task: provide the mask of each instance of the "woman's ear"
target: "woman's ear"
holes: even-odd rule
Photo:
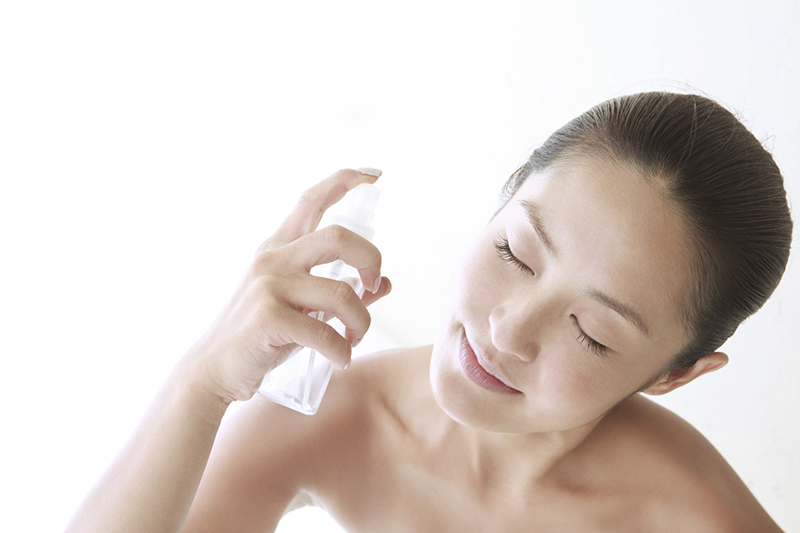
[[[725,353],[719,352],[715,352],[699,359],[691,369],[684,373],[678,376],[668,375],[642,390],[642,392],[653,395],[662,395],[686,384],[692,381],[702,375],[720,369],[728,363],[728,357]]]

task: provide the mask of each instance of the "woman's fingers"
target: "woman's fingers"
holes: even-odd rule
[[[337,367],[341,369],[346,368],[349,364],[352,352],[351,343],[343,337],[330,325],[325,322],[318,320],[298,311],[292,317],[293,324],[288,328],[291,333],[289,339],[292,343],[317,350],[321,354],[328,359]]]
[[[341,260],[359,271],[359,275],[366,290],[372,292],[380,285],[381,253],[374,244],[357,234],[338,225],[332,225],[320,230],[306,235],[279,249],[263,251],[257,254],[251,266],[250,275],[254,279],[264,275],[286,271],[309,272],[315,266]]]
[[[344,169],[306,191],[301,200],[278,231],[260,247],[243,280],[230,302],[188,357],[198,359],[196,365],[210,390],[227,401],[247,399],[266,372],[278,365],[300,345],[313,348],[342,368],[350,361],[351,346],[363,337],[370,325],[370,315],[365,307],[389,292],[390,284],[381,275],[381,254],[373,244],[359,235],[340,226],[331,226],[319,231],[314,231],[326,209],[339,200],[351,189],[361,183],[373,183],[381,172],[365,168],[362,172]],[[342,270],[347,280],[333,280],[310,275],[314,266],[340,260],[352,267]],[[329,323],[308,316],[312,310],[325,312],[324,321],[336,316],[345,328],[340,335]],[[351,286],[358,277],[367,289],[364,299]]]
[[[364,305],[368,306],[380,299],[386,296],[391,292],[392,288],[390,280],[386,277],[382,277],[381,280],[378,291],[374,293],[369,291],[365,291],[361,299]]]
[[[344,197],[347,192],[362,183],[374,183],[381,174],[380,170],[367,168],[363,168],[358,170],[346,169],[338,171],[328,178],[308,189],[302,194],[295,207],[276,232],[262,246],[259,250],[276,248],[287,244],[315,230],[319,224],[325,211]]]
[[[365,334],[370,325],[371,319],[365,305],[347,281],[338,281],[309,275],[309,278],[280,289],[284,294],[278,293],[278,296],[286,301],[295,309],[305,314],[313,310],[323,312],[326,321],[333,317],[338,318],[345,326],[349,333],[346,339],[351,344]]]
[[[353,280],[339,281],[330,280],[325,278],[314,278],[295,287],[286,286],[286,292],[291,293],[284,296],[295,308],[304,314],[314,311],[320,311],[324,313],[324,321],[329,321],[335,316],[345,326],[344,339],[349,345],[354,347],[365,335],[371,324],[371,316],[367,310],[368,306],[387,295],[391,292],[391,283],[388,278],[383,277],[376,294],[366,290],[360,300],[352,288]]]
[[[375,293],[369,291],[365,291],[361,299],[362,302],[366,308],[373,303],[387,295],[391,292],[391,283],[388,278],[382,277],[379,288]],[[364,333],[360,333],[347,328],[346,330],[345,337],[350,343],[352,347],[356,347],[364,337]]]
[[[388,278],[383,277],[379,289],[376,293],[365,292],[360,305],[354,304],[349,296],[344,297],[337,295],[337,290],[343,291],[338,294],[345,294],[347,289],[330,289],[318,291],[323,294],[327,293],[332,296],[329,301],[333,303],[330,310],[325,312],[328,319],[328,312],[337,317],[346,327],[346,334],[344,338],[331,326],[300,312],[295,318],[301,322],[296,330],[298,334],[291,340],[295,343],[313,348],[330,360],[339,368],[345,368],[350,362],[352,350],[363,338],[369,327],[371,318],[365,307],[391,293],[391,283]],[[337,282],[320,278],[322,283],[334,283],[340,286],[345,282]],[[341,298],[348,303],[341,307],[336,304]],[[319,306],[322,311],[330,304],[321,302]],[[354,298],[358,298],[350,287],[345,284]]]
[[[285,247],[285,251],[290,255],[294,264],[306,271],[310,271],[316,265],[329,263],[340,260],[358,270],[363,284],[367,291],[374,292],[380,280],[381,264],[382,260],[380,252],[377,247],[368,240],[345,228],[337,225],[332,225],[305,236]]]

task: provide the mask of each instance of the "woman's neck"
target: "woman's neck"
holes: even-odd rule
[[[466,447],[467,455],[470,459],[470,465],[480,486],[489,491],[494,488],[503,488],[508,495],[510,486],[516,486],[520,489],[557,480],[560,467],[565,466],[577,452],[587,441],[595,428],[601,422],[602,417],[581,427],[565,431],[523,434],[493,432],[465,426],[449,418],[442,423],[453,426],[449,434],[462,440]]]

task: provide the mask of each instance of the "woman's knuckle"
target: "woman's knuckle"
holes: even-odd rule
[[[254,305],[260,314],[264,314],[275,315],[278,307],[278,300],[273,293],[273,288],[271,283],[265,279],[261,278],[256,281],[255,288],[255,300]]]
[[[343,227],[337,224],[333,224],[328,226],[324,229],[326,239],[334,245],[341,245],[346,238],[347,234],[347,230]]]
[[[347,184],[353,179],[355,171],[348,169],[343,169],[338,171],[331,176],[333,180],[332,192],[340,196],[344,196],[348,191]]]
[[[255,290],[260,300],[264,299],[264,298],[271,293],[272,285],[272,281],[271,276],[267,275],[261,275],[256,278],[256,280],[254,284]]]
[[[321,322],[318,327],[319,327],[319,334],[320,342],[325,346],[333,347],[336,345],[337,337],[339,337],[338,333],[330,326]]]
[[[378,267],[380,269],[382,265],[382,255],[380,251],[377,247],[373,245],[373,259],[375,263]]]
[[[346,187],[346,182],[352,179],[357,176],[358,172],[352,169],[339,169],[330,176],[331,179],[335,180],[338,186]]]
[[[260,250],[253,259],[251,266],[251,271],[256,274],[260,274],[269,271],[276,261],[276,255],[271,251],[262,251]]]
[[[333,291],[332,298],[335,304],[342,305],[346,304],[350,301],[352,296],[355,294],[351,288],[347,283],[343,282],[337,282]]]
[[[251,315],[253,320],[259,329],[263,327],[266,324],[275,324],[277,317],[274,309],[269,303],[263,303],[256,308],[255,312]]]
[[[280,279],[274,276],[268,275],[262,275],[257,278],[253,286],[255,301],[259,306],[266,306],[272,309],[278,307],[281,303],[285,294],[281,289],[282,284]]]
[[[255,256],[258,256],[264,253],[266,253],[272,250],[276,247],[274,243],[274,236],[267,239],[260,244],[256,251]]]
[[[311,210],[313,216],[321,216],[324,211],[318,198],[314,187],[304,190],[298,200],[298,205],[305,210]]]
[[[371,325],[371,316],[369,312],[365,309],[364,310],[364,314],[363,312],[362,319],[363,323],[362,326],[364,330],[365,331],[369,329]]]

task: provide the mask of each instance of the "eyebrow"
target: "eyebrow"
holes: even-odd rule
[[[615,298],[597,289],[592,289],[586,292],[592,298],[617,313],[638,329],[646,337],[651,338],[650,332],[647,324],[639,313],[629,306],[621,302]],[[531,226],[550,255],[557,258],[559,252],[554,244],[547,231],[541,213],[541,209],[539,205],[534,202],[523,200],[520,203],[524,209]]]
[[[647,337],[651,338],[649,330],[646,323],[643,319],[641,315],[632,308],[626,305],[614,298],[596,289],[593,289],[586,292],[590,297],[614,311],[636,327],[639,331]]]
[[[552,240],[546,230],[540,211],[541,211],[539,205],[533,202],[523,200],[520,203],[523,207],[526,213],[528,219],[531,226],[550,255],[556,258],[559,254],[559,251],[554,245]]]

